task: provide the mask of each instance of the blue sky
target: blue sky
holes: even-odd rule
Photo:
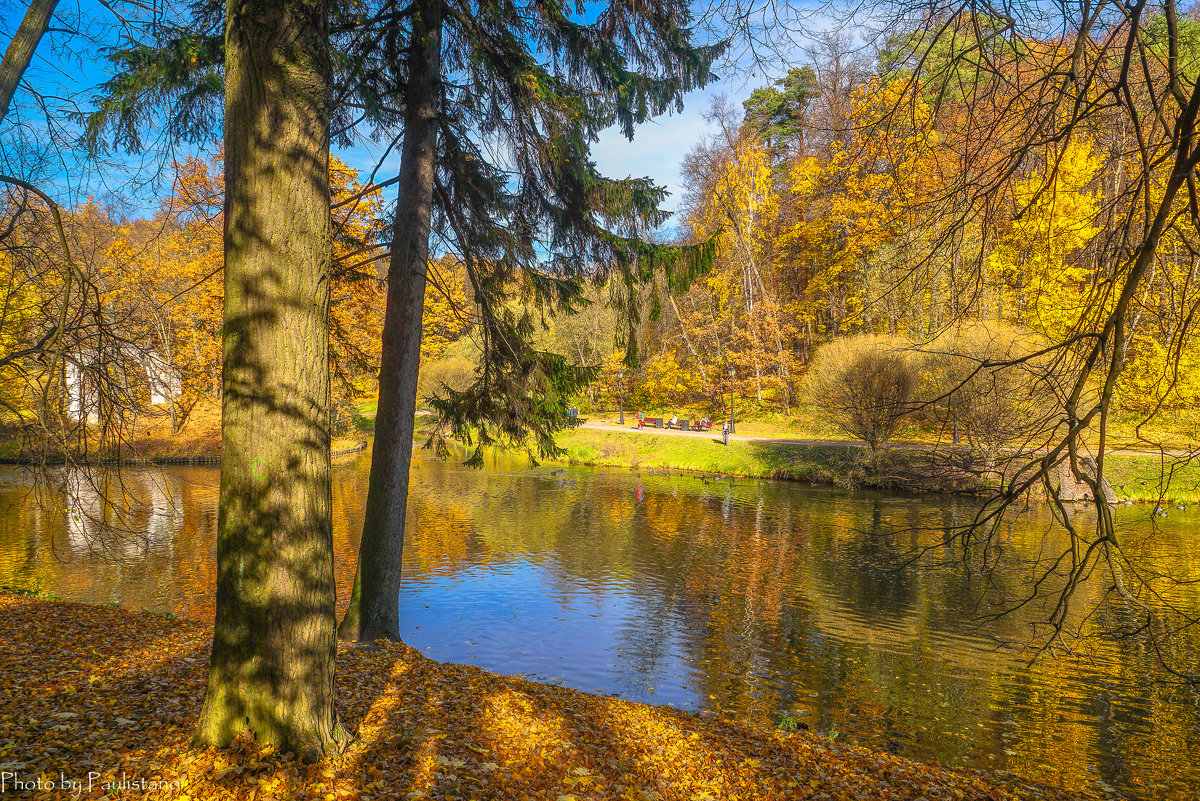
[[[683,159],[705,132],[707,126],[702,116],[709,108],[713,95],[721,93],[719,89],[692,92],[685,100],[685,107],[682,113],[661,117],[639,127],[632,142],[628,141],[615,129],[608,129],[593,147],[593,156],[601,173],[613,178],[636,177],[651,177],[657,184],[666,186],[671,195],[664,207],[673,211],[677,209],[683,190],[680,168]]]
[[[727,82],[687,94],[683,111],[659,117],[638,127],[633,141],[626,140],[615,126],[603,132],[592,148],[592,157],[601,173],[611,178],[648,177],[671,193],[663,207],[671,211],[677,211],[684,191],[680,169],[684,157],[705,134],[707,127],[704,117],[715,97],[724,95],[739,104],[755,87],[743,87]],[[364,178],[374,167],[380,147],[370,146],[335,152],[343,161],[360,170]],[[396,173],[399,161],[398,152],[393,152],[377,176],[377,180],[384,180]]]
[[[716,95],[725,95],[738,106],[754,87],[768,83],[770,79],[748,80],[726,80],[687,96],[683,112],[663,116],[639,127],[632,142],[625,140],[615,128],[603,133],[592,154],[602,173],[615,178],[646,176],[671,192],[664,206],[669,210],[678,210],[683,192],[680,170],[682,159],[707,130],[703,116]],[[54,47],[55,41],[42,40],[25,80],[43,92],[60,96],[75,95],[82,101],[90,101],[94,86],[105,78],[106,66],[92,47],[79,58],[66,58]],[[138,198],[124,184],[133,175],[154,173],[153,157],[140,159],[120,158],[110,174],[83,178],[97,172],[63,160],[48,169],[57,185],[52,191],[62,203],[72,204],[91,194],[105,196],[111,184],[131,202],[131,211],[136,214],[138,209],[151,210],[158,204],[144,193]],[[14,111],[0,126],[9,137],[17,123],[25,124],[24,138],[45,141],[45,135],[29,134],[45,124],[25,93],[19,90]],[[0,0],[0,48],[6,47],[27,6],[23,0]],[[98,25],[113,20],[110,14],[96,7],[92,0],[77,0],[60,5],[60,13],[93,17]],[[337,154],[365,174],[373,168],[378,149],[367,145]],[[399,155],[393,153],[378,175],[381,180],[395,174]],[[6,169],[20,171],[10,163]],[[214,131],[214,140],[220,137],[220,131]]]

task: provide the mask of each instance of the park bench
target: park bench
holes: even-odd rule
[[[643,421],[643,427],[663,428],[664,424],[663,418],[658,418],[646,417]]]

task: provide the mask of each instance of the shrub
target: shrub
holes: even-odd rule
[[[863,335],[836,340],[820,347],[805,378],[807,394],[814,408],[835,429],[868,445],[874,457],[914,408],[913,401],[919,378],[921,358],[898,338]]]
[[[927,380],[922,392],[928,401],[928,416],[946,429],[954,429],[991,462],[1002,447],[1027,439],[1044,425],[1053,400],[1051,366],[1046,358],[1031,356],[1045,344],[1036,334],[1015,327],[992,323],[971,322],[945,333],[926,347]]]
[[[445,387],[458,391],[465,390],[474,382],[481,355],[478,347],[471,337],[463,337],[445,348],[439,356],[423,358],[420,367],[418,381],[417,401],[419,405],[429,398],[443,393]]]

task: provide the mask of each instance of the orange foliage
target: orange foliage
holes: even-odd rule
[[[147,314],[163,317],[160,351],[183,373],[185,404],[204,393],[215,393],[219,382],[223,288],[222,263],[223,183],[219,154],[208,162],[192,157],[176,165],[175,189],[155,220],[155,235],[138,237],[134,230],[123,229],[113,249],[127,270],[124,291],[144,298]],[[335,382],[335,406],[340,408],[344,426],[349,396],[370,392],[379,360],[384,293],[377,269],[381,253],[376,243],[382,199],[378,191],[363,194],[355,171],[332,156],[330,162],[334,259],[330,306],[331,326],[331,366],[339,380]]]

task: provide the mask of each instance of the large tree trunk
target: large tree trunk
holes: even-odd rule
[[[327,5],[323,0],[228,0],[226,30],[225,204],[225,300],[223,345],[222,450],[216,612],[208,688],[196,733],[197,743],[224,746],[247,727],[257,739],[312,760],[330,752],[345,737],[334,710],[335,606],[331,517],[328,332],[330,245],[328,150],[329,79]]]
[[[399,639],[398,605],[421,342],[423,306],[429,250],[433,185],[437,153],[437,122],[441,92],[441,54],[442,4],[436,0],[417,0],[414,12],[404,137],[401,160],[398,203],[389,268],[379,384],[379,394],[371,468],[357,572],[351,602],[338,633],[343,640],[372,641],[378,639]]]
[[[0,121],[4,118],[9,110],[12,98],[30,62],[38,44],[47,30],[58,0],[33,0],[6,51],[0,63]]]

